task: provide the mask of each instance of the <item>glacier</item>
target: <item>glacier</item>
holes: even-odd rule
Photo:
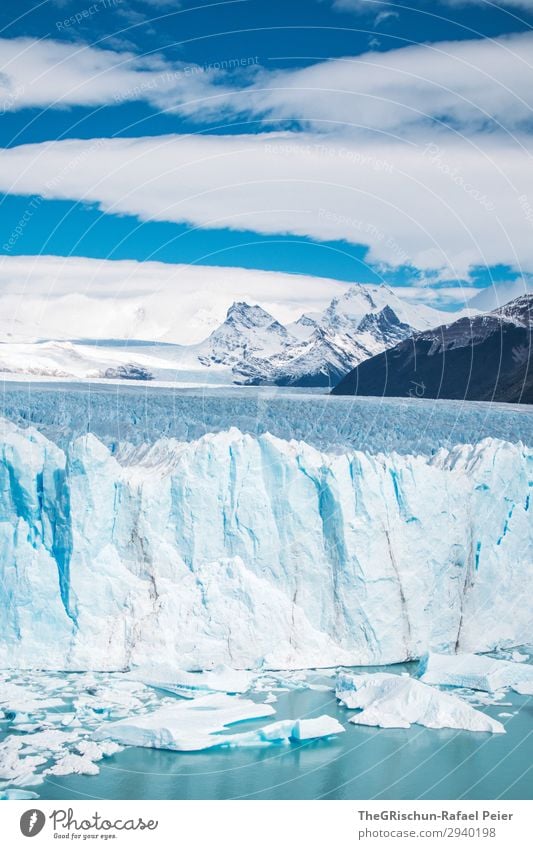
[[[208,670],[224,664],[234,669],[283,669],[395,663],[421,657],[426,652],[477,652],[532,642],[533,610],[522,601],[532,595],[532,533],[530,495],[533,482],[533,455],[526,442],[505,440],[502,432],[528,427],[526,415],[496,410],[488,435],[473,444],[447,442],[427,422],[423,438],[431,450],[415,450],[416,428],[411,435],[411,452],[384,451],[363,442],[324,447],[328,428],[314,442],[231,428],[184,439],[168,435],[155,439],[113,439],[100,417],[100,434],[74,432],[51,390],[47,397],[55,400],[45,428],[5,419],[0,422],[0,603],[3,627],[0,637],[0,667],[114,671],[164,662],[178,670]],[[151,423],[158,415],[157,396],[152,396]],[[326,409],[329,423],[334,424],[335,403]],[[32,399],[34,414],[46,392]],[[454,407],[436,407],[452,416]],[[474,404],[473,422],[482,414]],[[359,409],[376,413],[372,404]]]

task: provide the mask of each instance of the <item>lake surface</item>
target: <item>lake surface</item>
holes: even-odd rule
[[[348,720],[355,713],[339,706],[332,691],[295,690],[278,694],[274,719],[312,717],[327,713],[338,718],[347,731],[333,739],[260,748],[211,750],[195,753],[183,753],[143,748],[128,748],[121,753],[99,762],[100,775],[54,777],[31,789],[45,799],[85,798],[108,799],[434,799],[532,799],[533,792],[533,698],[506,693],[498,704],[480,708],[505,725],[506,734],[498,735],[449,730],[432,730],[416,725],[409,729],[383,729],[352,725]],[[231,730],[244,730],[266,724],[264,720],[233,725]],[[393,667],[395,671],[414,670],[414,664]],[[254,698],[261,702],[265,695],[255,694]],[[501,718],[501,712],[513,715]]]

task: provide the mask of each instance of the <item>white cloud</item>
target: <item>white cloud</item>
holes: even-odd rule
[[[305,68],[257,73],[252,85],[231,93],[221,93],[219,97],[181,105],[178,110],[199,120],[215,116],[252,115],[277,120],[285,119],[322,130],[341,129],[352,134],[369,131],[406,136],[418,133],[431,123],[446,124],[461,134],[469,134],[489,126],[507,133],[526,126],[531,119],[533,106],[533,33],[527,33],[499,38],[417,45],[384,52],[371,51],[355,57],[347,57],[319,63]],[[161,94],[159,101],[171,108],[171,101]]]
[[[171,97],[173,105],[210,94],[212,82],[219,73],[215,68],[187,65],[181,62],[169,63],[156,54],[145,57],[126,51],[103,50],[80,43],[72,43],[50,39],[15,38],[0,40],[0,111],[5,112],[28,107],[63,107],[77,105],[89,106],[104,105],[126,101],[145,100],[157,103],[162,96]],[[65,25],[58,21],[59,28]]]
[[[369,260],[397,266],[409,262],[422,269],[440,269],[443,281],[465,277],[470,266],[501,263],[533,270],[533,183],[530,136],[525,135],[531,121],[533,103],[532,32],[500,38],[423,45],[319,63],[300,69],[266,71],[244,57],[221,59],[225,69],[169,65],[165,60],[45,40],[0,40],[3,74],[0,78],[0,107],[11,110],[25,106],[114,103],[122,99],[141,100],[202,120],[240,116],[295,121],[308,128],[306,132],[247,135],[209,135],[51,142],[0,150],[0,189],[10,194],[40,194],[45,197],[95,203],[106,213],[131,214],[142,220],[185,222],[197,227],[245,229],[267,234],[286,233],[322,240],[338,239],[370,245]],[[438,122],[445,119],[454,129],[445,133]],[[9,254],[14,233],[3,236]]]
[[[394,142],[352,143],[304,134],[277,133],[252,136],[165,136],[150,138],[65,141],[21,146],[0,151],[0,190],[6,193],[96,203],[106,213],[134,215],[145,221],[185,222],[203,228],[229,228],[269,234],[286,233],[322,241],[339,239],[371,246],[369,260],[397,266],[409,263],[421,269],[441,269],[441,279],[463,279],[471,265],[507,264],[533,270],[533,178],[531,151],[491,136],[471,139],[471,143],[429,136],[419,144]],[[4,234],[4,249],[8,254],[18,242],[14,221],[13,235]]]
[[[457,6],[476,5],[480,6],[484,5],[489,7],[494,6],[498,6],[504,9],[509,8],[511,9],[516,8],[531,11],[533,10],[533,0],[440,0],[446,5]]]
[[[322,278],[257,270],[148,262],[102,260],[73,257],[64,258],[51,256],[9,257],[0,260],[0,327],[3,334],[9,332],[16,337],[89,338],[101,339],[113,336],[153,339],[189,344],[200,341],[222,322],[229,306],[236,300],[259,304],[282,322],[295,321],[303,312],[323,309],[335,295],[342,294],[349,284]]]
[[[325,309],[332,298],[344,293],[351,284],[318,277],[257,270],[150,262],[122,261],[56,256],[8,257],[0,259],[0,333],[4,339],[53,338],[128,338],[157,340],[187,344],[199,342],[223,321],[228,308],[235,300],[259,304],[283,323],[294,321],[304,313]],[[463,307],[475,289],[457,286],[434,290],[429,288],[401,287],[400,294],[408,300],[437,307],[452,305]]]
[[[470,302],[472,306],[483,311],[488,311],[497,308],[518,297],[527,293],[533,293],[533,279],[525,277],[510,281],[496,282],[480,291],[478,290]]]
[[[457,6],[477,5],[480,6],[484,5],[488,7],[499,6],[503,8],[517,8],[529,11],[533,10],[533,0],[440,0],[442,5]],[[333,8],[342,11],[352,11],[357,14],[373,12],[378,6],[385,6],[389,7],[396,5],[401,9],[402,3],[384,2],[380,2],[380,0],[333,0]]]
[[[203,68],[168,62],[158,55],[146,59],[129,52],[117,52],[50,40],[0,39],[0,60],[4,68],[0,80],[0,108],[12,110],[27,106],[95,105],[144,99],[156,108],[175,111],[199,121],[215,119],[219,122],[241,116],[295,122],[322,130],[341,129],[352,134],[368,131],[405,136],[421,130],[431,122],[449,123],[455,131],[468,134],[490,125],[510,133],[530,122],[533,104],[533,32],[499,38],[417,45],[380,53],[373,50],[356,57],[346,57],[290,70],[267,70],[260,67],[256,57],[220,57],[218,62]]]
[[[385,10],[378,12],[374,20],[374,26],[378,26],[383,23],[387,20],[394,19],[398,19],[399,15],[397,12]]]

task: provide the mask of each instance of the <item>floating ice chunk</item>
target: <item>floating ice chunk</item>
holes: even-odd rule
[[[268,692],[266,697],[264,700],[264,704],[269,704],[276,703],[278,699],[276,695],[272,692]]]
[[[352,723],[391,728],[396,727],[407,728],[416,723],[431,728],[454,728],[472,731],[485,731],[495,733],[505,733],[502,724],[470,706],[456,696],[442,692],[414,679],[387,673],[354,675],[340,674],[337,680],[336,696],[350,709],[362,709],[361,713],[349,719]]]
[[[0,705],[4,712],[12,712],[16,714],[23,715],[27,721],[28,714],[42,711],[46,709],[63,705],[64,703],[62,699],[53,697],[46,697],[42,698],[39,693],[31,689],[9,682],[2,682],[0,685]]]
[[[529,659],[528,655],[520,652],[516,650],[515,650],[511,652],[511,660],[514,662],[518,663],[522,663],[528,660]]]
[[[485,656],[470,654],[449,655],[430,653],[421,658],[417,674],[421,681],[430,684],[464,687],[491,692],[506,687],[518,685],[529,687],[533,687],[533,666],[514,663],[510,661],[498,660]]]
[[[27,800],[39,798],[38,794],[34,792],[8,788],[0,791],[0,800]]]
[[[262,718],[274,714],[275,710],[265,703],[260,704],[224,694],[210,694],[193,700],[172,705],[147,714],[100,726],[94,736],[98,741],[109,737],[127,745],[134,745],[183,751],[194,751],[221,746],[235,747],[256,746],[287,743],[291,740],[306,740],[332,736],[344,731],[342,725],[332,717],[326,715],[313,719],[286,720],[275,722],[254,730],[230,734],[224,733],[228,727],[244,720]]]
[[[230,725],[246,720],[266,717],[276,712],[271,706],[224,694],[212,694],[187,701],[167,706],[146,714],[133,717],[102,725],[95,732],[94,739],[101,740],[109,738],[121,744],[184,751],[194,751],[220,745],[225,742],[224,738],[214,736]]]
[[[287,744],[291,742],[311,740],[330,737],[346,731],[342,725],[334,718],[328,715],[322,715],[321,717],[310,719],[284,720],[272,723],[252,731],[218,737],[220,745],[229,745],[233,748]]]
[[[21,751],[25,738],[11,735],[0,743],[0,780],[18,786],[28,786],[42,782],[42,777],[35,775],[35,770],[46,762],[46,757],[40,756],[31,756],[21,757]]]
[[[15,726],[18,732],[29,733],[42,729],[42,723],[25,723],[13,721],[11,725]]]
[[[293,671],[289,670],[287,671],[270,671],[262,674],[256,678],[253,687],[253,692],[260,692],[276,690],[278,692],[285,692],[298,689],[306,689],[324,692],[333,690],[331,684],[326,685],[322,679],[329,676],[328,671],[324,675],[313,670],[299,670]]]
[[[89,740],[83,740],[78,743],[74,747],[78,753],[89,758],[93,761],[97,761],[123,751],[123,747],[113,741],[103,741],[99,743]]]
[[[46,751],[55,752],[62,751],[65,745],[75,741],[79,738],[81,731],[66,732],[52,729],[50,730],[45,730],[26,735],[22,741],[27,752],[35,752]]]
[[[502,712],[498,714],[499,717],[506,718],[511,717],[514,715],[511,713],[506,712]]]
[[[298,719],[295,723],[291,735],[293,739],[302,741],[304,740],[321,738],[343,733],[345,730],[338,720],[328,715],[323,715],[319,717],[308,719]]]
[[[184,696],[194,697],[200,692],[220,692],[230,694],[239,694],[247,692],[258,674],[249,671],[237,670],[221,665],[210,671],[200,672],[189,672],[174,668],[169,665],[153,665],[148,667],[139,667],[134,669],[129,673],[130,677],[147,685]]]
[[[74,706],[79,710],[84,710],[88,708],[98,712],[102,712],[127,714],[142,707],[142,701],[135,694],[141,685],[137,684],[137,690],[133,691],[129,688],[118,687],[114,685],[109,686],[92,684],[88,686],[74,701]]]
[[[61,776],[73,774],[94,775],[99,774],[99,768],[88,756],[71,754],[69,753],[60,758],[53,766],[44,771],[43,775],[52,775]]]
[[[511,685],[513,690],[519,694],[524,695],[533,695],[533,680],[529,681],[525,681],[516,683]]]

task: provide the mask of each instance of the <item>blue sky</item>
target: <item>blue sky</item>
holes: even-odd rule
[[[46,255],[236,267],[364,282],[384,282],[405,287],[411,297],[454,309],[478,288],[520,278],[529,281],[533,272],[533,183],[531,172],[533,0],[515,0],[503,5],[473,0],[402,4],[365,0],[240,0],[216,3],[149,0],[49,0],[36,5],[7,1],[0,10],[0,189],[1,252],[5,275],[17,257]]]

